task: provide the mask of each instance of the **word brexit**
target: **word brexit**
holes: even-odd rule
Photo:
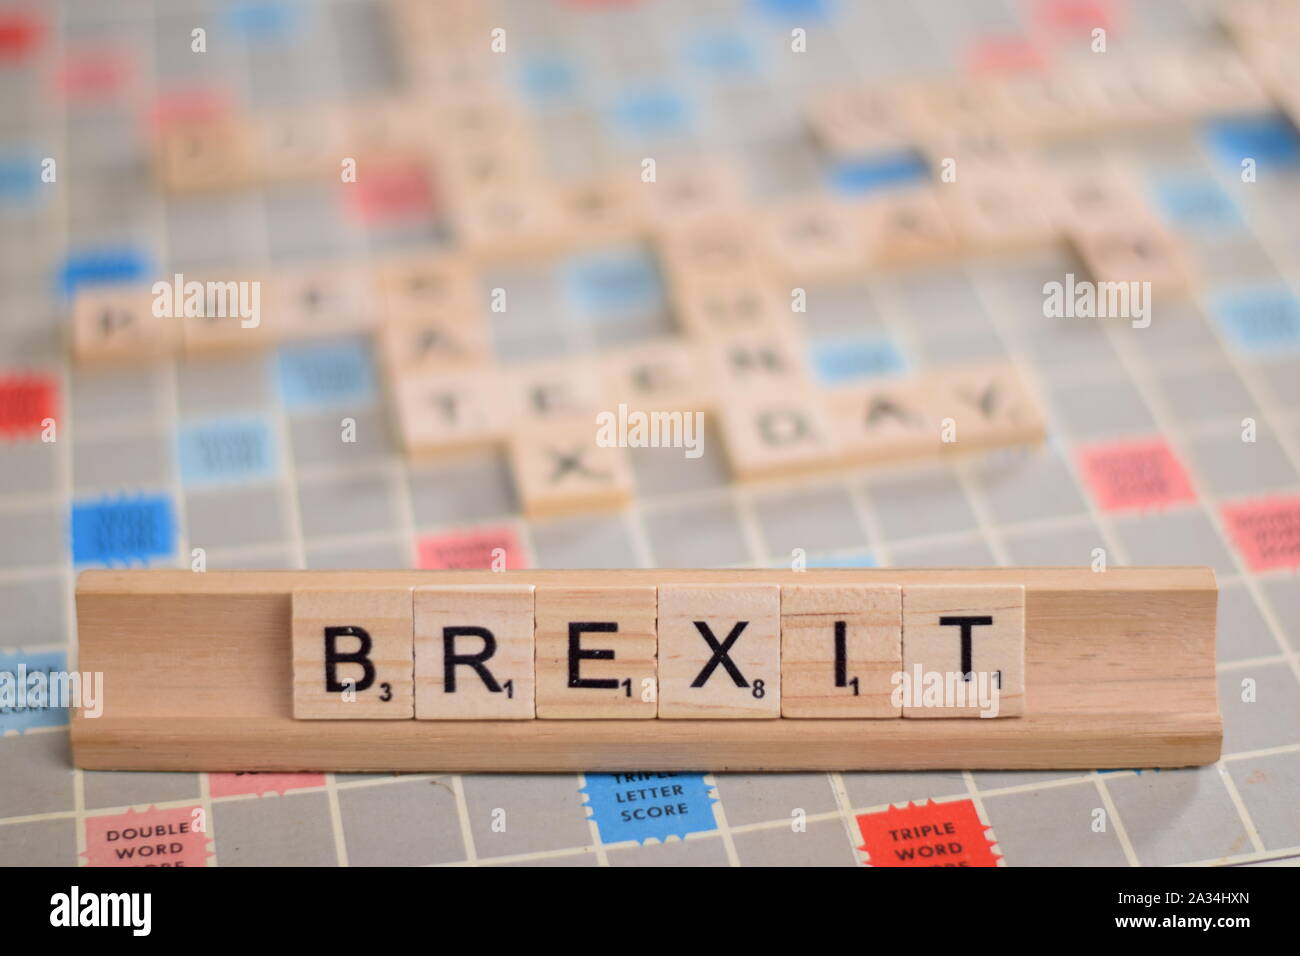
[[[585,586],[505,583],[500,585],[298,589],[292,596],[294,717],[300,719],[528,720],[535,719],[695,719],[1011,717],[1024,713],[1024,587],[1019,585],[773,584],[755,583]]]

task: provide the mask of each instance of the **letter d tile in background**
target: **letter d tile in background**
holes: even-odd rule
[[[888,718],[901,716],[901,708],[892,701],[893,678],[902,666],[902,589],[897,585],[781,585],[781,628],[782,716],[789,718]]]
[[[1024,713],[1025,592],[1023,586],[960,586],[918,585],[903,588],[903,672],[910,684],[902,715],[907,718],[944,717],[979,717],[984,710],[991,716],[1010,717]],[[982,706],[981,695],[987,700],[997,693],[997,713]]]
[[[415,710],[417,719],[535,719],[534,640],[534,589],[533,585],[423,586],[414,589]]]
[[[677,584],[658,587],[659,668],[659,718],[775,718],[780,716],[780,585],[716,584],[703,585]]]
[[[537,708],[538,718],[655,718],[657,711],[656,660],[656,586],[537,586],[535,599]]]
[[[410,588],[375,588],[367,589],[303,589],[292,592],[292,623],[294,714],[295,719],[411,719],[413,715],[412,599]]]

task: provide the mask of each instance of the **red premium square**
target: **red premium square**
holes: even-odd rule
[[[987,826],[980,820],[972,799],[943,803],[909,804],[904,808],[892,807],[886,810],[859,815],[857,821],[865,843],[858,848],[868,853],[870,866],[899,867],[953,866],[962,867],[995,867],[1000,856],[994,852],[995,844],[986,837]]]
[[[1106,443],[1084,447],[1078,450],[1078,460],[1086,482],[1101,509],[1106,512],[1159,509],[1178,503],[1195,501],[1195,495],[1184,467],[1163,439],[1156,438]]]

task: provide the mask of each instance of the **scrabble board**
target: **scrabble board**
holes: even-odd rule
[[[0,865],[1063,865],[1282,864],[1300,855],[1300,301],[1300,139],[1278,39],[1298,35],[1293,3],[941,0],[883,6],[835,0],[518,0],[456,5],[433,23],[412,4],[369,0],[0,4],[0,670],[65,670],[75,662],[74,576],[84,568],[130,566],[190,569],[860,567],[1210,565],[1219,575],[1219,692],[1226,733],[1220,762],[1188,770],[756,774],[626,771],[532,775],[120,773],[72,770],[64,708],[0,706]],[[485,429],[421,434],[402,405],[407,324],[376,325],[369,309],[329,308],[338,325],[315,330],[285,292],[347,303],[410,256],[474,249],[470,294],[508,297],[458,344],[470,359],[436,367],[437,381],[510,381],[532,436],[563,425],[527,419],[556,394],[590,410],[582,385],[653,353],[679,368],[709,361],[707,323],[720,296],[699,249],[675,241],[684,213],[643,243],[617,217],[555,227],[560,206],[538,214],[546,228],[501,234],[468,173],[547,182],[569,216],[595,208],[578,191],[630,171],[637,186],[645,158],[723,183],[764,266],[791,264],[775,288],[783,311],[779,352],[803,370],[796,380],[733,389],[709,410],[698,458],[679,448],[610,448],[614,493],[534,494],[533,443]],[[1029,411],[977,435],[980,453],[935,456],[901,435],[885,455],[776,455],[744,436],[752,412],[777,399],[833,414],[836,396],[984,394],[986,369]],[[266,333],[216,328],[145,337],[155,355],[86,334],[123,328],[101,318],[140,308],[139,290],[170,277],[265,279]],[[1101,202],[1056,219],[989,214],[1022,201],[1013,187],[951,199],[939,218],[959,231],[878,242],[883,222],[931,222],[944,161],[957,154],[957,187],[991,164],[1028,182],[1113,173]],[[1049,284],[1136,275],[1154,282],[1148,317],[1046,316]],[[517,109],[501,149],[457,151],[478,133],[441,136],[464,92],[489,85]],[[1155,115],[1111,76],[1106,110],[1073,109],[1071,97],[1099,58],[1118,73],[1187,92],[1175,115]],[[275,134],[294,122],[316,134],[340,122],[362,146],[353,183]],[[926,116],[948,116],[933,132],[892,141],[862,91],[897,89],[913,135]],[[946,134],[984,129],[991,114],[1034,141],[1008,157]],[[953,90],[989,88],[1004,98],[965,121]],[[864,250],[805,241],[850,217]],[[1229,54],[1253,79],[1201,68]],[[764,310],[773,288],[761,281],[743,289]]]

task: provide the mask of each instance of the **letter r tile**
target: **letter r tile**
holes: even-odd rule
[[[413,679],[412,597],[410,588],[324,589],[296,589],[292,595],[293,716],[297,719],[411,719],[413,715]]]
[[[683,584],[661,585],[658,590],[659,664],[659,718],[779,718],[781,701],[780,586],[776,585],[720,584],[702,585]]]
[[[414,590],[415,711],[417,719],[531,720],[535,718],[534,611],[534,589],[533,585],[421,586]]]

